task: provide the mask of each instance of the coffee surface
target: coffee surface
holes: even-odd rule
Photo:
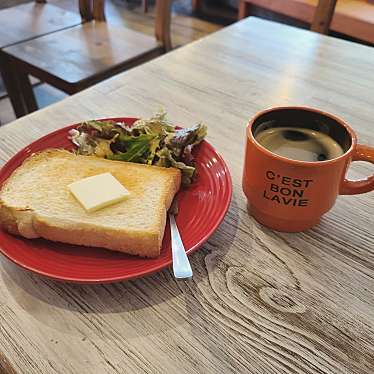
[[[326,134],[315,130],[305,128],[293,127],[272,127],[259,132],[255,137],[258,143],[270,151],[278,155],[294,160],[313,162],[323,161],[336,158],[344,154],[343,148],[333,138]]]

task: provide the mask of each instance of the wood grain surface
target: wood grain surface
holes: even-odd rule
[[[4,47],[56,31],[78,25],[82,22],[80,16],[76,13],[64,10],[51,4],[36,4],[33,2],[0,10],[1,29],[0,34],[0,49]],[[75,4],[76,8],[79,5]]]
[[[123,63],[140,57],[153,50],[161,47],[155,38],[117,25],[110,25],[105,22],[88,22],[83,24],[22,43],[17,44],[4,49],[3,51],[14,59],[19,60],[23,63],[21,69],[27,71],[23,68],[24,64],[33,66],[37,71],[35,75],[48,82],[51,76],[70,83],[75,83],[110,70]]]
[[[310,105],[336,114],[347,120],[356,131],[361,143],[374,146],[374,49],[317,34],[250,18],[118,76],[52,106],[0,128],[0,159],[2,164],[23,146],[52,130],[81,120],[110,116],[149,116],[161,106],[166,107],[172,120],[185,126],[202,120],[209,126],[208,139],[224,157],[232,173],[234,192],[230,209],[223,223],[207,243],[191,257],[194,277],[191,282],[175,282],[170,269],[140,280],[108,285],[87,286],[57,283],[31,274],[2,258],[0,276],[0,350],[10,369],[18,373],[223,373],[373,374],[374,367],[374,193],[340,197],[335,206],[314,229],[298,234],[277,233],[262,227],[247,214],[246,202],[241,189],[245,126],[248,119],[258,111],[274,105]],[[361,177],[373,171],[369,164],[356,163],[350,172],[350,177]]]

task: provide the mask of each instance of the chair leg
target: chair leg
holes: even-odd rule
[[[148,11],[148,0],[142,0],[142,4],[144,13],[147,13]]]
[[[93,0],[93,16],[94,20],[99,21],[104,21],[106,20],[105,13],[105,1],[103,0]]]
[[[193,13],[199,13],[201,11],[202,3],[203,0],[192,0],[192,9]]]
[[[29,75],[21,72],[17,72],[17,78],[20,91],[22,94],[24,102],[28,111],[28,113],[34,112],[34,111],[38,110],[38,107],[33,88],[31,84]]]
[[[333,17],[337,1],[338,0],[319,0],[317,5],[311,26],[311,30],[317,32],[324,34],[328,34],[329,30]]]
[[[1,73],[7,93],[12,105],[14,111],[17,118],[19,118],[34,111],[38,109],[37,103],[35,97],[30,80],[28,75],[24,73],[15,70],[10,67],[9,63],[3,63],[0,65],[1,69]]]
[[[249,16],[249,12],[250,4],[245,0],[240,0],[239,5],[238,16],[238,20],[240,20]]]
[[[91,21],[93,18],[93,13],[92,4],[91,0],[79,0],[79,9],[81,17],[83,21]]]
[[[15,114],[17,118],[21,117],[28,114],[27,108],[24,101],[22,96],[19,91],[16,78],[15,77],[14,72],[5,65],[1,65],[1,73],[4,84]]]

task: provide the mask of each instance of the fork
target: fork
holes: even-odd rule
[[[169,213],[169,217],[171,232],[171,241],[173,264],[173,270],[175,278],[180,280],[185,279],[191,278],[193,274],[188,258],[186,254],[184,246],[180,236],[180,234],[176,223],[174,214]]]

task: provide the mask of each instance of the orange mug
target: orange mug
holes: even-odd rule
[[[335,116],[316,109],[305,107],[280,107],[266,110],[257,114],[247,125],[245,157],[243,179],[243,190],[248,200],[249,213],[260,223],[275,230],[289,232],[299,232],[310,228],[319,222],[321,216],[332,208],[339,194],[359,194],[374,190],[374,175],[360,181],[351,181],[344,178],[351,161],[365,161],[374,163],[374,148],[357,144],[357,139],[353,130],[342,120]],[[287,124],[287,126],[302,127],[304,123],[310,128],[318,130],[322,123],[325,132],[343,148],[344,153],[340,156],[329,160],[312,162],[293,160],[273,153],[258,143],[255,138],[255,130],[266,123],[280,124]]]

